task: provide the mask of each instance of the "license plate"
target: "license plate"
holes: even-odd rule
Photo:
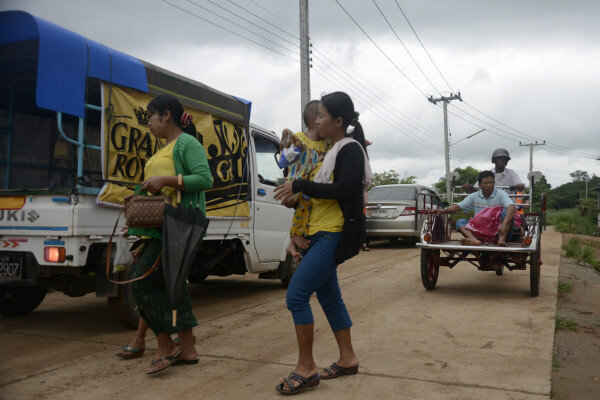
[[[375,216],[387,216],[387,210],[385,209],[375,209],[373,210],[372,211],[372,215]]]
[[[14,279],[16,280],[21,279],[22,273],[22,255],[16,254],[8,254],[4,253],[0,255],[0,279],[7,279],[9,280]]]

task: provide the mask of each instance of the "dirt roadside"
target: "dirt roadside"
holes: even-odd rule
[[[549,399],[561,236],[550,231],[544,234],[543,258],[540,297],[529,296],[529,271],[516,271],[497,276],[492,272],[482,272],[467,264],[441,269],[437,289],[428,292],[422,286],[419,270],[420,251],[412,246],[400,243],[375,243],[372,251],[361,254],[340,267],[340,285],[354,325],[352,332],[355,347],[361,360],[361,369],[357,376],[322,382],[316,389],[301,395],[301,399]],[[145,376],[142,371],[151,360],[157,342],[148,334],[144,358],[130,361],[118,360],[113,353],[132,338],[133,332],[120,327],[110,315],[104,300],[90,295],[75,299],[53,292],[36,311],[27,316],[0,320],[0,399],[40,399],[83,400],[117,398],[142,399],[283,399],[274,390],[275,383],[292,370],[296,359],[296,343],[290,315],[285,306],[285,292],[278,281],[259,280],[252,276],[207,279],[201,284],[190,286],[193,305],[199,324],[194,330],[201,362],[195,366],[173,367],[154,377]],[[316,326],[314,351],[317,363],[326,367],[338,357],[335,342],[316,299],[312,303]]]
[[[558,321],[555,336],[552,381],[552,398],[558,400],[595,400],[599,398],[600,386],[600,274],[572,259],[561,258],[559,273],[559,290],[557,306],[557,315]],[[563,235],[564,244],[569,239],[570,235]]]

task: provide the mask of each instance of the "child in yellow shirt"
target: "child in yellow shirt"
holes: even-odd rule
[[[319,100],[313,100],[306,105],[303,115],[304,121],[309,130],[306,133],[300,132],[293,134],[288,130],[284,130],[282,141],[282,154],[284,154],[284,150],[293,146],[297,155],[293,160],[288,160],[288,180],[303,179],[312,180],[317,170],[325,155],[330,147],[330,141],[322,139],[318,134],[316,127],[317,108],[319,103]],[[297,201],[290,231],[290,243],[286,251],[296,258],[300,256],[298,249],[304,250],[308,248],[309,242],[306,236],[308,236],[308,226],[311,208],[311,199],[301,193],[297,197]],[[292,154],[288,150],[287,155]]]

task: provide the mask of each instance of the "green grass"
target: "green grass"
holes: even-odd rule
[[[566,318],[557,316],[556,318],[555,325],[556,330],[566,330],[577,331],[578,325],[578,324]]]
[[[558,285],[558,292],[561,293],[565,294],[570,292],[572,289],[572,285],[568,283],[563,282],[559,282]]]
[[[597,215],[583,216],[579,216],[579,209],[561,209],[559,210],[548,210],[546,215],[547,217],[547,223],[554,226],[556,230],[562,233],[570,233],[587,235],[592,236],[600,236],[600,229],[597,225]]]
[[[560,368],[560,363],[556,355],[553,355],[552,360],[552,370],[554,371],[558,371]]]
[[[571,237],[567,243],[562,245],[562,247],[565,252],[566,257],[575,259],[586,263],[594,267],[596,271],[600,272],[600,260],[596,259],[594,255],[596,248],[598,248],[598,244],[593,241],[583,240],[578,237]]]

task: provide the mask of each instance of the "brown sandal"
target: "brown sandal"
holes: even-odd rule
[[[321,377],[318,372],[310,377],[306,378],[297,374],[292,371],[288,378],[284,378],[285,383],[287,383],[289,389],[284,389],[285,384],[281,383],[276,386],[276,390],[280,393],[286,395],[292,395],[297,394],[311,387],[315,387],[319,385]],[[301,384],[295,387],[292,382],[292,380]]]
[[[322,375],[320,379],[332,379],[339,378],[340,376],[357,374],[359,366],[358,364],[354,366],[350,367],[341,367],[335,362],[329,367],[324,368],[324,370],[329,375]]]
[[[150,366],[152,366],[162,361],[168,361],[166,364],[157,369],[149,371],[144,372],[149,375],[154,374],[160,372],[164,370],[173,364],[173,360],[180,356],[180,352],[177,352],[176,354],[159,358],[160,359],[156,359],[151,362]]]

